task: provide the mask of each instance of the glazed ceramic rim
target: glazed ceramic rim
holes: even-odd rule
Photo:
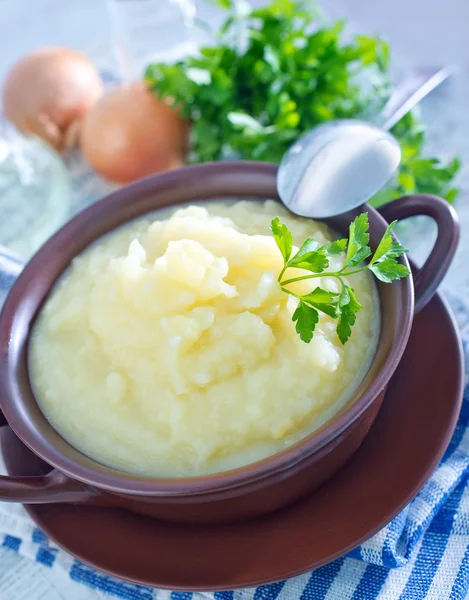
[[[52,428],[34,400],[34,413],[28,408],[18,381],[25,377],[29,392],[33,398],[27,367],[27,351],[31,325],[44,299],[60,275],[70,264],[67,247],[72,243],[79,246],[73,257],[99,237],[134,218],[175,204],[227,198],[250,199],[278,199],[275,186],[277,166],[269,163],[237,161],[190,166],[143,179],[110,194],[74,217],[41,248],[27,265],[13,286],[0,315],[0,339],[3,350],[0,366],[1,407],[11,427],[24,443],[44,461],[74,479],[100,489],[123,494],[172,498],[194,496],[260,484],[267,478],[278,478],[337,438],[362,415],[385,387],[397,367],[407,344],[413,319],[414,300],[413,285],[410,277],[395,283],[401,287],[401,303],[396,306],[396,325],[400,335],[394,337],[386,360],[371,383],[365,388],[364,381],[359,385],[348,408],[321,428],[276,454],[245,466],[213,474],[174,478],[152,478],[130,474],[110,468],[88,458],[68,443]],[[365,210],[385,228],[387,223],[375,209],[367,206]],[[167,202],[148,208],[148,199],[165,195]],[[48,266],[52,274],[41,280],[40,271]],[[403,263],[409,267],[407,259],[403,256]],[[104,229],[102,222],[110,222]]]

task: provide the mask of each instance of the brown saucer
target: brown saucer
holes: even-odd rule
[[[377,420],[357,453],[337,475],[308,498],[270,516],[230,526],[184,526],[160,522],[117,509],[87,507],[82,505],[28,505],[27,510],[38,526],[60,546],[83,562],[109,574],[153,587],[192,591],[230,589],[257,585],[290,577],[320,566],[342,555],[371,536],[389,522],[417,493],[439,462],[451,438],[461,406],[464,376],[462,348],[455,324],[446,304],[439,295],[415,319],[411,336],[403,358],[392,380]],[[48,467],[24,446],[8,427],[3,427],[1,445],[8,471],[12,475],[34,475],[43,473]]]

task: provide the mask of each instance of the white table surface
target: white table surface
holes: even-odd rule
[[[453,64],[459,66],[459,73],[422,105],[422,113],[429,126],[430,139],[429,152],[434,150],[441,156],[459,155],[469,166],[469,1],[465,0],[348,0],[329,0],[322,5],[331,16],[350,19],[352,29],[363,32],[383,34],[392,44],[395,72],[402,72],[415,66]],[[105,0],[0,0],[0,82],[13,62],[26,52],[45,45],[66,45],[96,55],[109,45],[110,25]],[[80,600],[102,600],[103,595],[82,588],[56,573],[47,573],[39,566],[6,550],[0,549],[0,561],[9,568],[0,570],[0,590],[7,579],[25,582],[22,588],[40,586],[42,599],[49,600],[76,598]],[[446,279],[445,286],[465,300],[469,297],[469,271],[466,254],[469,249],[469,169],[467,165],[458,182],[463,189],[456,206],[462,222],[462,241],[455,261]],[[417,247],[412,240],[408,240],[411,250],[422,256],[431,240],[419,240]],[[204,18],[215,19],[217,14],[202,0],[197,1]],[[20,600],[18,585],[11,585],[11,592],[1,596],[2,600]]]

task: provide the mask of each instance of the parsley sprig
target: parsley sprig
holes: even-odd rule
[[[296,323],[296,330],[303,342],[310,343],[321,312],[337,320],[337,334],[342,344],[346,343],[350,336],[356,320],[356,315],[362,307],[356,297],[354,290],[346,282],[344,278],[366,270],[371,271],[378,280],[387,283],[407,277],[410,272],[406,266],[398,262],[398,258],[408,251],[396,241],[392,233],[397,221],[393,221],[387,228],[373,255],[369,243],[369,222],[367,213],[362,213],[350,224],[348,237],[321,246],[311,237],[307,238],[297,252],[292,257],[293,247],[292,233],[277,217],[271,221],[271,231],[283,258],[284,263],[278,278],[283,291],[299,300],[298,305],[292,316],[292,320]],[[322,277],[335,277],[340,281],[341,292],[334,293],[317,287],[307,294],[299,295],[288,286],[297,282]],[[343,266],[337,271],[328,271],[330,258],[345,254]],[[284,276],[289,268],[302,269],[309,272],[305,275],[288,278]],[[368,263],[362,263],[372,255]]]

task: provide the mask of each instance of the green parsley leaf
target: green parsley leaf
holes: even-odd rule
[[[351,334],[353,325],[355,324],[356,318],[356,314],[351,308],[349,304],[347,304],[341,310],[336,330],[339,338],[342,344],[345,344],[348,340]]]
[[[339,294],[327,291],[318,287],[316,287],[313,291],[309,293],[302,296],[302,301],[314,305],[329,304],[333,302],[338,298]]]
[[[356,318],[356,314],[362,307],[357,300],[354,291],[351,287],[344,285],[339,298],[338,309],[338,314],[339,318],[336,331],[339,338],[342,344],[345,344],[351,334],[353,325],[355,324]]]
[[[293,267],[308,270],[314,273],[322,273],[329,265],[329,261],[326,255],[325,249],[321,248],[317,250],[306,252],[300,255],[296,254],[288,263],[288,267]]]
[[[319,247],[319,245],[312,237],[307,238],[298,251],[288,262],[289,266],[295,266],[302,262],[303,259],[312,253],[314,253]]]
[[[340,293],[338,301],[338,306],[339,312],[342,307],[350,303],[350,296],[348,291],[349,287],[344,284],[342,287],[341,293]]]
[[[407,252],[407,249],[402,246],[393,238],[392,233],[397,221],[393,221],[387,228],[371,260],[369,265],[391,258],[397,258]]]
[[[348,241],[346,238],[342,238],[344,239],[340,239],[333,242],[327,246],[327,253],[331,256],[338,256],[344,252],[347,247]]]
[[[290,261],[291,263],[295,259],[303,256],[308,253],[316,251],[319,247],[319,245],[312,237],[308,237],[299,249],[295,255]]]
[[[369,270],[373,272],[376,277],[381,281],[385,283],[390,283],[395,280],[401,279],[407,277],[410,273],[409,269],[403,265],[399,263],[394,259],[387,259],[369,266]]]
[[[397,241],[393,239],[392,243],[391,248],[380,260],[384,259],[385,258],[398,258],[409,251],[407,249],[401,245]]]
[[[291,232],[286,225],[281,223],[279,218],[277,217],[271,221],[271,231],[278,246],[282,254],[285,265],[287,263],[291,255],[292,251],[292,236]]]
[[[352,259],[349,260],[346,264],[346,266],[353,267],[359,265],[367,258],[371,255],[371,250],[368,246],[364,246],[360,248],[356,251],[356,252]]]
[[[310,293],[301,296],[301,301],[333,318],[337,318],[337,301],[339,294],[330,292],[329,292],[318,287]]]
[[[313,336],[314,330],[319,318],[317,310],[307,305],[300,300],[300,301],[295,311],[292,316],[292,320],[296,323],[296,330],[303,342],[309,343]]]
[[[311,306],[324,313],[330,317],[336,319],[337,319],[338,315],[337,310],[337,301],[333,302],[335,303],[327,304],[311,304]]]
[[[397,221],[393,221],[387,228],[384,235],[381,240],[369,264],[373,264],[385,258],[387,254],[391,251],[393,242],[392,231]]]
[[[355,313],[359,312],[362,308],[362,306],[358,301],[355,294],[354,289],[348,286],[345,286],[349,295],[350,300],[348,304],[353,312]]]
[[[362,213],[350,224],[349,231],[349,239],[346,257],[345,260],[345,267],[353,267],[358,265],[371,254],[371,250],[368,246],[369,240],[368,228],[369,230],[368,213]]]
[[[362,307],[356,298],[354,290],[349,285],[343,284],[341,292],[338,296],[338,301],[337,310],[339,315],[343,307],[348,306],[353,311],[351,312],[357,313]]]

